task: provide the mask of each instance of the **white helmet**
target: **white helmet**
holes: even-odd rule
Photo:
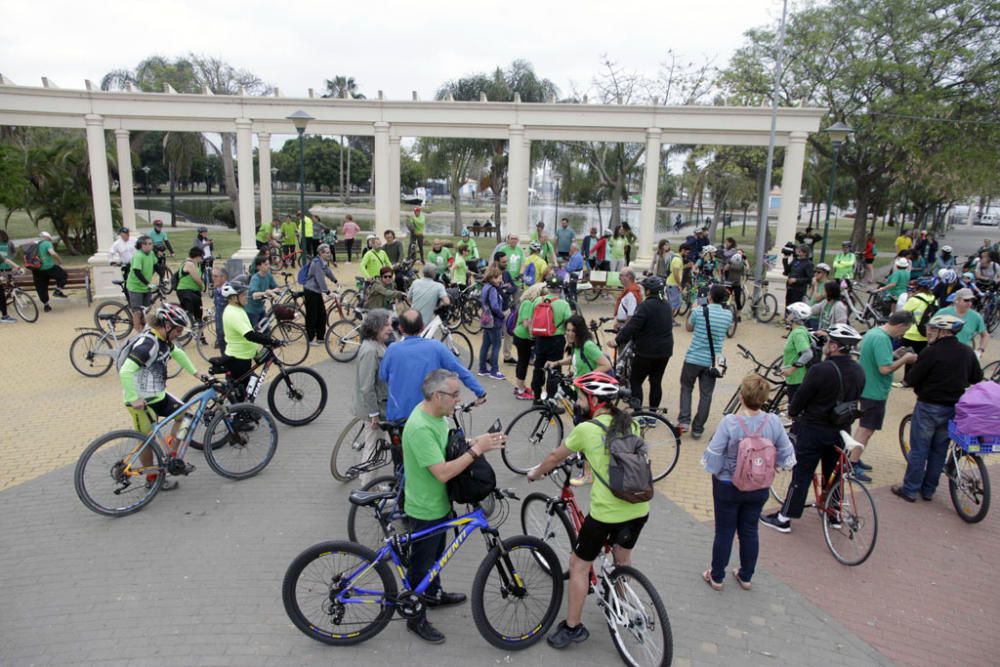
[[[715,253],[717,252],[717,248],[713,245],[706,245],[702,250],[702,255],[708,254],[711,253]]]
[[[953,269],[948,268],[944,268],[939,270],[937,276],[943,283],[950,284],[956,282],[958,277],[956,273]]]
[[[951,254],[953,251],[952,247],[949,245],[943,245],[940,250],[944,254]]]
[[[243,293],[247,291],[248,287],[245,277],[241,275],[223,284],[220,291],[223,297],[228,297],[235,296]]]
[[[897,257],[894,263],[895,267],[899,269],[910,269],[910,264],[909,260],[905,257]]]
[[[785,312],[787,317],[798,322],[806,321],[811,315],[811,309],[809,305],[803,302],[795,302],[786,307]]]
[[[815,268],[816,271],[822,271],[828,274],[831,272],[831,268],[828,264],[824,263],[818,263]]]
[[[835,341],[843,347],[852,347],[861,342],[862,336],[853,328],[845,324],[836,324],[827,331],[830,339]]]

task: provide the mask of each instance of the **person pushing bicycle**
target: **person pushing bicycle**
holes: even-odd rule
[[[589,639],[589,632],[582,622],[582,611],[588,591],[591,566],[607,542],[611,544],[616,565],[631,565],[630,555],[648,518],[649,502],[631,503],[617,498],[603,482],[594,485],[591,495],[591,509],[580,530],[570,558],[569,598],[566,618],[547,639],[550,646],[560,649]],[[604,440],[613,433],[637,432],[631,413],[616,406],[620,388],[616,379],[602,372],[591,372],[576,378],[572,384],[579,390],[574,411],[574,421],[578,424],[560,446],[551,452],[541,464],[527,473],[530,482],[537,481],[575,453],[582,453],[591,466],[599,480],[608,480],[610,459]],[[603,428],[592,421],[603,423]]]

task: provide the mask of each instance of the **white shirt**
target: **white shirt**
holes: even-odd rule
[[[624,322],[634,314],[637,306],[637,301],[633,293],[626,293],[622,300],[616,313],[616,319],[620,322]]]
[[[119,236],[113,243],[109,252],[109,257],[111,262],[118,262],[124,265],[129,264],[136,250],[135,245],[135,241],[131,239],[124,240]]]

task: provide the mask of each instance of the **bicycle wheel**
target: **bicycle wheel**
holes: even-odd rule
[[[331,455],[330,466],[331,474],[338,480],[342,482],[352,481],[357,478],[360,474],[376,470],[386,465],[390,462],[384,443],[384,435],[378,439],[379,445],[372,450],[365,448],[366,422],[354,417],[340,433]]]
[[[739,312],[734,304],[731,304],[727,307],[731,314],[731,323],[727,330],[726,334],[728,338],[734,337],[739,323]]]
[[[662,480],[673,470],[678,461],[681,442],[679,432],[674,425],[661,414],[653,411],[642,410],[634,413],[634,420],[639,423],[641,436],[646,442],[652,469],[654,481]]]
[[[997,360],[986,365],[983,369],[983,373],[984,379],[1000,383],[1000,360]]]
[[[238,403],[219,411],[206,429],[206,442],[214,443],[218,437],[222,437],[224,444],[216,449],[214,445],[203,449],[208,466],[218,474],[229,479],[242,480],[256,475],[269,464],[275,453],[278,441],[276,426],[272,417],[261,408],[249,403]]]
[[[535,406],[521,413],[512,420],[506,429],[507,443],[502,450],[502,459],[510,470],[519,474],[525,474],[532,468],[536,466],[563,441],[563,426],[560,416],[553,413],[549,406]]]
[[[762,294],[762,298],[752,307],[753,315],[758,322],[766,324],[772,321],[778,312],[778,303],[776,297],[770,293]]]
[[[630,566],[617,566],[607,577],[602,594],[605,603],[603,607],[610,634],[616,649],[626,665],[633,667],[670,665],[672,661],[673,642],[671,626],[664,603],[650,580],[642,573]]]
[[[490,551],[479,566],[471,589],[471,603],[473,619],[480,634],[492,645],[503,650],[520,650],[533,645],[543,637],[555,619],[561,605],[563,592],[563,580],[559,570],[558,558],[549,546],[537,538],[523,535],[504,540]]]
[[[308,548],[294,559],[285,574],[282,585],[282,598],[286,613],[295,626],[308,637],[327,644],[338,646],[358,644],[376,635],[386,627],[394,614],[394,607],[391,603],[397,595],[396,581],[385,561],[375,563],[376,553],[364,546],[341,541],[319,543]],[[350,602],[337,601],[340,596],[350,598]]]
[[[465,334],[458,331],[450,330],[446,330],[445,338],[442,341],[445,345],[467,369],[471,369],[474,359],[474,353],[471,343]]]
[[[74,484],[77,495],[87,508],[101,515],[116,517],[133,513],[149,503],[161,487],[166,473],[162,454],[156,443],[152,441],[145,445],[150,453],[152,460],[149,466],[143,466],[136,456],[134,464],[130,464],[131,459],[143,446],[148,436],[133,430],[116,430],[103,435],[91,443],[80,456],[74,471]],[[155,474],[155,478],[147,482],[147,474]]]
[[[828,494],[826,505],[821,509],[824,538],[832,554],[840,563],[850,566],[860,565],[870,556],[876,543],[878,526],[875,506],[870,494],[863,484],[850,477],[843,477]]]
[[[360,304],[360,295],[358,291],[354,289],[345,289],[340,294],[340,300],[342,308],[346,313],[352,312],[354,308],[358,307]]]
[[[775,474],[770,489],[770,495],[779,505],[783,504],[790,487],[792,479],[792,470],[780,469],[776,469]]]
[[[285,368],[270,384],[267,396],[269,410],[278,421],[291,426],[301,426],[312,422],[322,413],[326,405],[328,393],[326,383],[318,373],[307,367]]]
[[[949,475],[949,491],[952,502],[960,518],[967,523],[978,523],[986,517],[990,506],[990,484],[987,470],[982,458],[974,454],[955,452],[960,453],[957,464],[957,469],[948,471],[954,473]],[[949,468],[955,467],[951,461],[949,453]],[[957,448],[956,444],[952,443],[951,447]]]
[[[563,507],[553,504],[554,499],[541,492],[532,492],[522,501],[521,512],[521,523],[523,534],[538,538],[550,546],[558,558],[566,557],[567,568],[561,570],[563,578],[568,578],[568,559],[576,539],[576,532]],[[547,562],[541,562],[542,567],[548,567]]]
[[[598,299],[605,290],[601,287],[592,286],[589,290],[583,290],[583,296],[586,301],[592,302]]]
[[[734,414],[740,405],[740,393],[738,388],[729,400],[725,406],[723,410],[723,415]]]
[[[116,353],[110,342],[106,337],[106,334],[95,331],[84,331],[73,340],[70,347],[69,354],[71,363],[75,370],[85,376],[92,377],[98,377],[106,373],[113,365]]]
[[[469,334],[474,335],[479,334],[482,330],[482,326],[481,315],[482,311],[481,304],[478,300],[466,300],[462,308],[462,326]]]
[[[408,529],[408,522],[401,508],[397,508],[395,498],[378,502],[378,508],[387,524],[380,523],[373,508],[350,504],[347,521],[348,536],[351,541],[376,550],[380,548],[388,536],[404,534]],[[393,475],[383,475],[375,478],[363,486],[361,490],[367,492],[384,492],[397,490],[397,481]]]
[[[100,301],[95,308],[93,315],[93,319],[95,327],[102,330],[113,328],[116,336],[120,338],[126,337],[133,328],[133,323],[130,308],[118,298]]]
[[[157,288],[164,297],[174,291],[172,278],[173,276],[173,271],[168,266],[164,265],[163,270],[163,275],[162,275]]]
[[[32,296],[28,293],[20,289],[15,289],[12,294],[12,298],[14,309],[18,316],[24,321],[28,323],[33,323],[38,319],[39,311],[37,304]]]
[[[684,317],[689,311],[691,307],[691,300],[693,297],[693,293],[689,290],[684,290],[682,294],[681,302],[677,312],[678,317]]]
[[[327,329],[325,340],[325,347],[330,357],[336,361],[344,363],[352,361],[358,354],[361,342],[360,333],[360,323],[347,319],[343,319],[336,322]]]
[[[910,429],[912,418],[912,414],[908,414],[902,418],[898,430],[898,436],[900,448],[904,459],[908,461],[908,456],[910,449]]]
[[[271,333],[274,338],[283,342],[282,346],[274,349],[275,355],[287,366],[297,366],[303,364],[309,353],[309,344],[304,327],[293,322],[283,321],[276,325]]]
[[[194,431],[191,437],[190,448],[201,451],[205,447],[207,429],[218,413],[218,402],[214,399],[207,402],[203,411],[201,419],[197,425],[193,425]],[[206,389],[202,384],[187,391],[180,400],[183,405],[187,403]],[[213,448],[217,449],[226,443],[226,434],[224,430],[214,434],[215,440],[210,444]]]
[[[198,354],[205,362],[209,362],[212,357],[222,356],[225,350],[219,350],[216,346],[216,332],[214,319],[203,323],[195,339],[195,344]]]

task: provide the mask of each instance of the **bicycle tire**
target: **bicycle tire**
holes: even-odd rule
[[[331,455],[330,466],[331,473],[336,480],[346,482],[356,479],[362,472],[372,472],[390,463],[391,459],[385,449],[381,447],[374,452],[366,452],[364,446],[365,428],[366,422],[358,418],[353,418],[340,433]],[[363,463],[368,463],[370,467],[362,471],[352,470]]]
[[[211,358],[224,355],[224,350],[219,350],[216,346],[216,333],[214,321],[208,321],[203,324],[195,341],[196,350],[201,358],[206,362],[210,362]]]
[[[690,310],[692,305],[690,300],[693,295],[690,289],[682,291],[680,305],[677,312],[677,317],[684,317]]]
[[[462,319],[461,326],[471,335],[478,335],[482,330],[481,314],[482,310],[479,300],[467,300],[462,307]]]
[[[770,487],[770,495],[779,505],[783,505],[792,480],[792,470],[780,469],[776,469],[775,474]]]
[[[210,468],[219,475],[234,480],[246,479],[259,473],[269,464],[275,453],[278,441],[277,429],[272,417],[264,409],[249,403],[239,403],[220,410],[206,429],[206,442],[214,442],[216,433],[225,432],[224,444],[217,448],[213,446],[203,448],[206,460]]]
[[[94,325],[97,329],[104,330],[110,327],[114,328],[115,335],[119,338],[125,338],[133,328],[133,323],[129,307],[119,299],[109,299],[98,302],[93,314]],[[102,319],[101,315],[111,315],[115,318],[108,320]]]
[[[723,408],[723,415],[734,414],[741,404],[740,399],[740,391],[737,389]]]
[[[328,328],[324,342],[327,353],[333,360],[343,363],[348,363],[357,357],[361,345],[360,330],[360,323],[347,319],[343,319],[336,322]]]
[[[472,344],[466,335],[456,330],[448,330],[444,336],[443,343],[467,369],[471,369],[475,358]]]
[[[105,434],[90,443],[78,459],[74,472],[74,485],[77,495],[86,507],[98,514],[111,517],[120,517],[136,512],[150,502],[162,486],[165,470],[162,453],[154,440],[146,444],[153,456],[153,468],[159,469],[157,475],[147,488],[145,474],[125,475],[122,467],[125,457],[129,456],[145,443],[148,436],[135,430],[116,430]],[[106,485],[110,480],[114,486],[107,501],[98,500],[97,488]],[[116,440],[121,441],[114,452],[108,446],[106,455],[99,454],[99,450]],[[132,497],[133,491],[140,493],[133,502],[117,502],[111,505],[110,500],[126,500]],[[130,479],[138,480],[136,485]]]
[[[761,299],[752,307],[754,318],[759,322],[763,324],[771,323],[778,311],[778,303],[776,298],[773,294],[767,293],[762,295]]]
[[[548,454],[562,443],[564,431],[562,421],[558,414],[554,414],[548,406],[534,406],[519,414],[511,421],[506,430],[507,444],[501,451],[503,461],[511,471],[520,474],[525,474],[540,463]],[[550,431],[555,434],[555,438],[546,440],[546,436]],[[528,427],[523,433],[516,428],[520,421],[522,428]]]
[[[271,336],[283,342],[283,346],[274,348],[274,353],[282,362],[286,366],[298,366],[304,363],[309,353],[309,341],[306,336],[305,328],[297,323],[286,321],[281,321],[271,331]]]
[[[739,312],[734,304],[731,304],[727,307],[731,314],[731,323],[726,332],[726,336],[729,338],[733,338],[737,330],[739,319]]]
[[[387,564],[383,561],[376,563],[377,554],[363,545],[340,541],[319,543],[308,548],[298,555],[288,567],[282,582],[282,600],[287,616],[304,635],[323,643],[336,646],[346,646],[360,643],[375,636],[384,629],[392,618],[395,608],[392,603],[397,595],[396,582]],[[372,618],[363,622],[363,627],[345,632],[333,632],[342,622],[333,623],[325,611],[332,608],[331,593],[335,586],[343,586],[342,575],[350,572],[361,572],[359,579],[349,581],[351,588],[361,587],[367,592],[373,590],[377,583],[381,582],[381,594],[363,596],[380,598],[377,604],[344,605],[344,611],[375,611]],[[338,562],[340,556],[346,556],[344,565]],[[363,568],[364,563],[375,563],[372,567]],[[317,568],[309,568],[316,562]],[[318,570],[314,575],[312,569]]]
[[[958,458],[958,469],[949,471],[949,491],[952,502],[959,517],[967,523],[973,524],[982,521],[986,516],[990,507],[990,484],[987,468],[981,457],[970,453],[962,453]],[[952,443],[951,447],[958,448],[957,444]],[[954,466],[949,461],[949,468]]]
[[[1000,324],[1000,305],[994,303],[985,321],[985,323],[988,333],[992,335],[997,329]]]
[[[199,451],[203,450],[206,442],[205,437],[208,426],[214,419],[218,410],[218,402],[215,398],[206,403],[202,413],[202,417],[198,424],[193,426],[194,432],[191,437],[190,444],[191,448]],[[203,384],[190,389],[184,394],[180,400],[181,404],[185,404],[207,389]],[[225,433],[219,433],[216,440],[210,444],[216,449],[225,444],[226,438]]]
[[[677,464],[681,445],[680,431],[661,413],[650,410],[640,410],[633,413],[633,419],[640,421],[640,433],[647,445],[652,468],[654,481],[660,481],[670,474]]]
[[[502,545],[494,546],[480,564],[474,579],[471,592],[471,608],[474,622],[482,637],[492,645],[502,650],[519,650],[530,647],[543,638],[559,613],[563,594],[563,578],[559,574],[558,558],[549,546],[537,538],[522,535],[503,540]],[[507,606],[514,605],[518,612],[510,613],[504,610],[497,613],[487,611],[486,606],[494,601]],[[516,627],[499,629],[495,626],[501,619],[521,622]],[[531,611],[526,610],[530,604],[536,608]],[[491,580],[490,574],[496,574],[495,580]],[[547,567],[543,563],[553,564]]]
[[[271,413],[278,421],[290,426],[302,426],[310,423],[320,416],[325,408],[328,396],[327,386],[320,374],[310,368],[295,367],[283,369],[281,373],[271,381],[267,395],[268,406]]]
[[[596,287],[592,286],[589,290],[583,290],[583,295],[584,299],[588,302],[593,302],[597,300],[601,295],[605,288]]]
[[[76,371],[87,377],[99,377],[107,373],[114,363],[116,353],[105,333],[100,333],[96,331],[84,331],[71,342],[69,353],[71,364]]]
[[[555,499],[541,492],[532,492],[522,502],[520,515],[523,534],[535,537],[550,545],[558,558],[565,556],[567,565],[562,571],[563,579],[569,579],[568,560],[577,535],[572,523],[568,517],[564,508],[554,503]],[[547,567],[546,562],[541,562],[542,568]]]
[[[643,665],[672,665],[673,641],[672,630],[666,608],[657,590],[645,575],[632,566],[616,566],[608,576],[607,588],[603,591],[605,618],[614,645],[625,664],[636,667]],[[628,617],[625,625],[619,628],[612,617],[613,611],[618,606]],[[629,650],[625,644],[628,637],[636,639],[637,648]],[[661,647],[656,656],[651,655],[649,649],[655,647],[658,636]],[[647,658],[642,660],[633,656],[639,650],[644,651]],[[646,599],[642,599],[636,590],[637,586],[643,590]],[[611,600],[612,594],[619,599],[617,605]]]
[[[406,517],[400,512],[401,518],[389,522],[393,527],[391,532],[386,524],[379,522],[373,509],[369,507],[361,507],[352,503],[348,512],[347,525],[348,536],[351,541],[375,550],[379,549],[390,534],[404,534],[408,529],[408,523]],[[376,476],[360,489],[365,492],[378,491],[396,491],[396,478],[391,475]],[[396,498],[380,501],[379,508],[383,516],[395,513],[396,500]],[[359,519],[359,513],[363,513],[363,518]]]
[[[11,298],[15,311],[20,318],[27,323],[32,323],[38,320],[39,310],[37,303],[31,295],[23,290],[16,288],[12,291]]]
[[[851,477],[842,477],[838,485],[827,495],[827,503],[836,502],[837,490],[842,489],[846,499],[840,499],[840,510],[832,510],[839,515],[840,528],[836,527],[833,516],[825,506],[820,509],[822,517],[824,541],[837,561],[848,566],[856,566],[865,562],[873,551],[877,540],[878,530],[877,514],[874,502],[865,486]],[[870,538],[858,537],[861,532],[870,529]],[[843,545],[839,545],[841,537],[846,538]]]
[[[904,460],[908,461],[908,456],[910,448],[910,444],[909,440],[910,436],[910,428],[912,420],[912,414],[908,414],[902,418],[898,429],[898,439],[900,447]]]
[[[356,307],[360,306],[360,294],[357,290],[349,288],[344,290],[340,293],[340,301],[342,309],[347,313],[351,313]]]
[[[990,363],[983,367],[983,373],[984,379],[1000,383],[1000,360],[998,360]]]
[[[174,291],[173,283],[172,279],[174,271],[164,264],[163,269],[163,274],[157,286],[158,291],[160,292],[162,296],[166,296]]]

